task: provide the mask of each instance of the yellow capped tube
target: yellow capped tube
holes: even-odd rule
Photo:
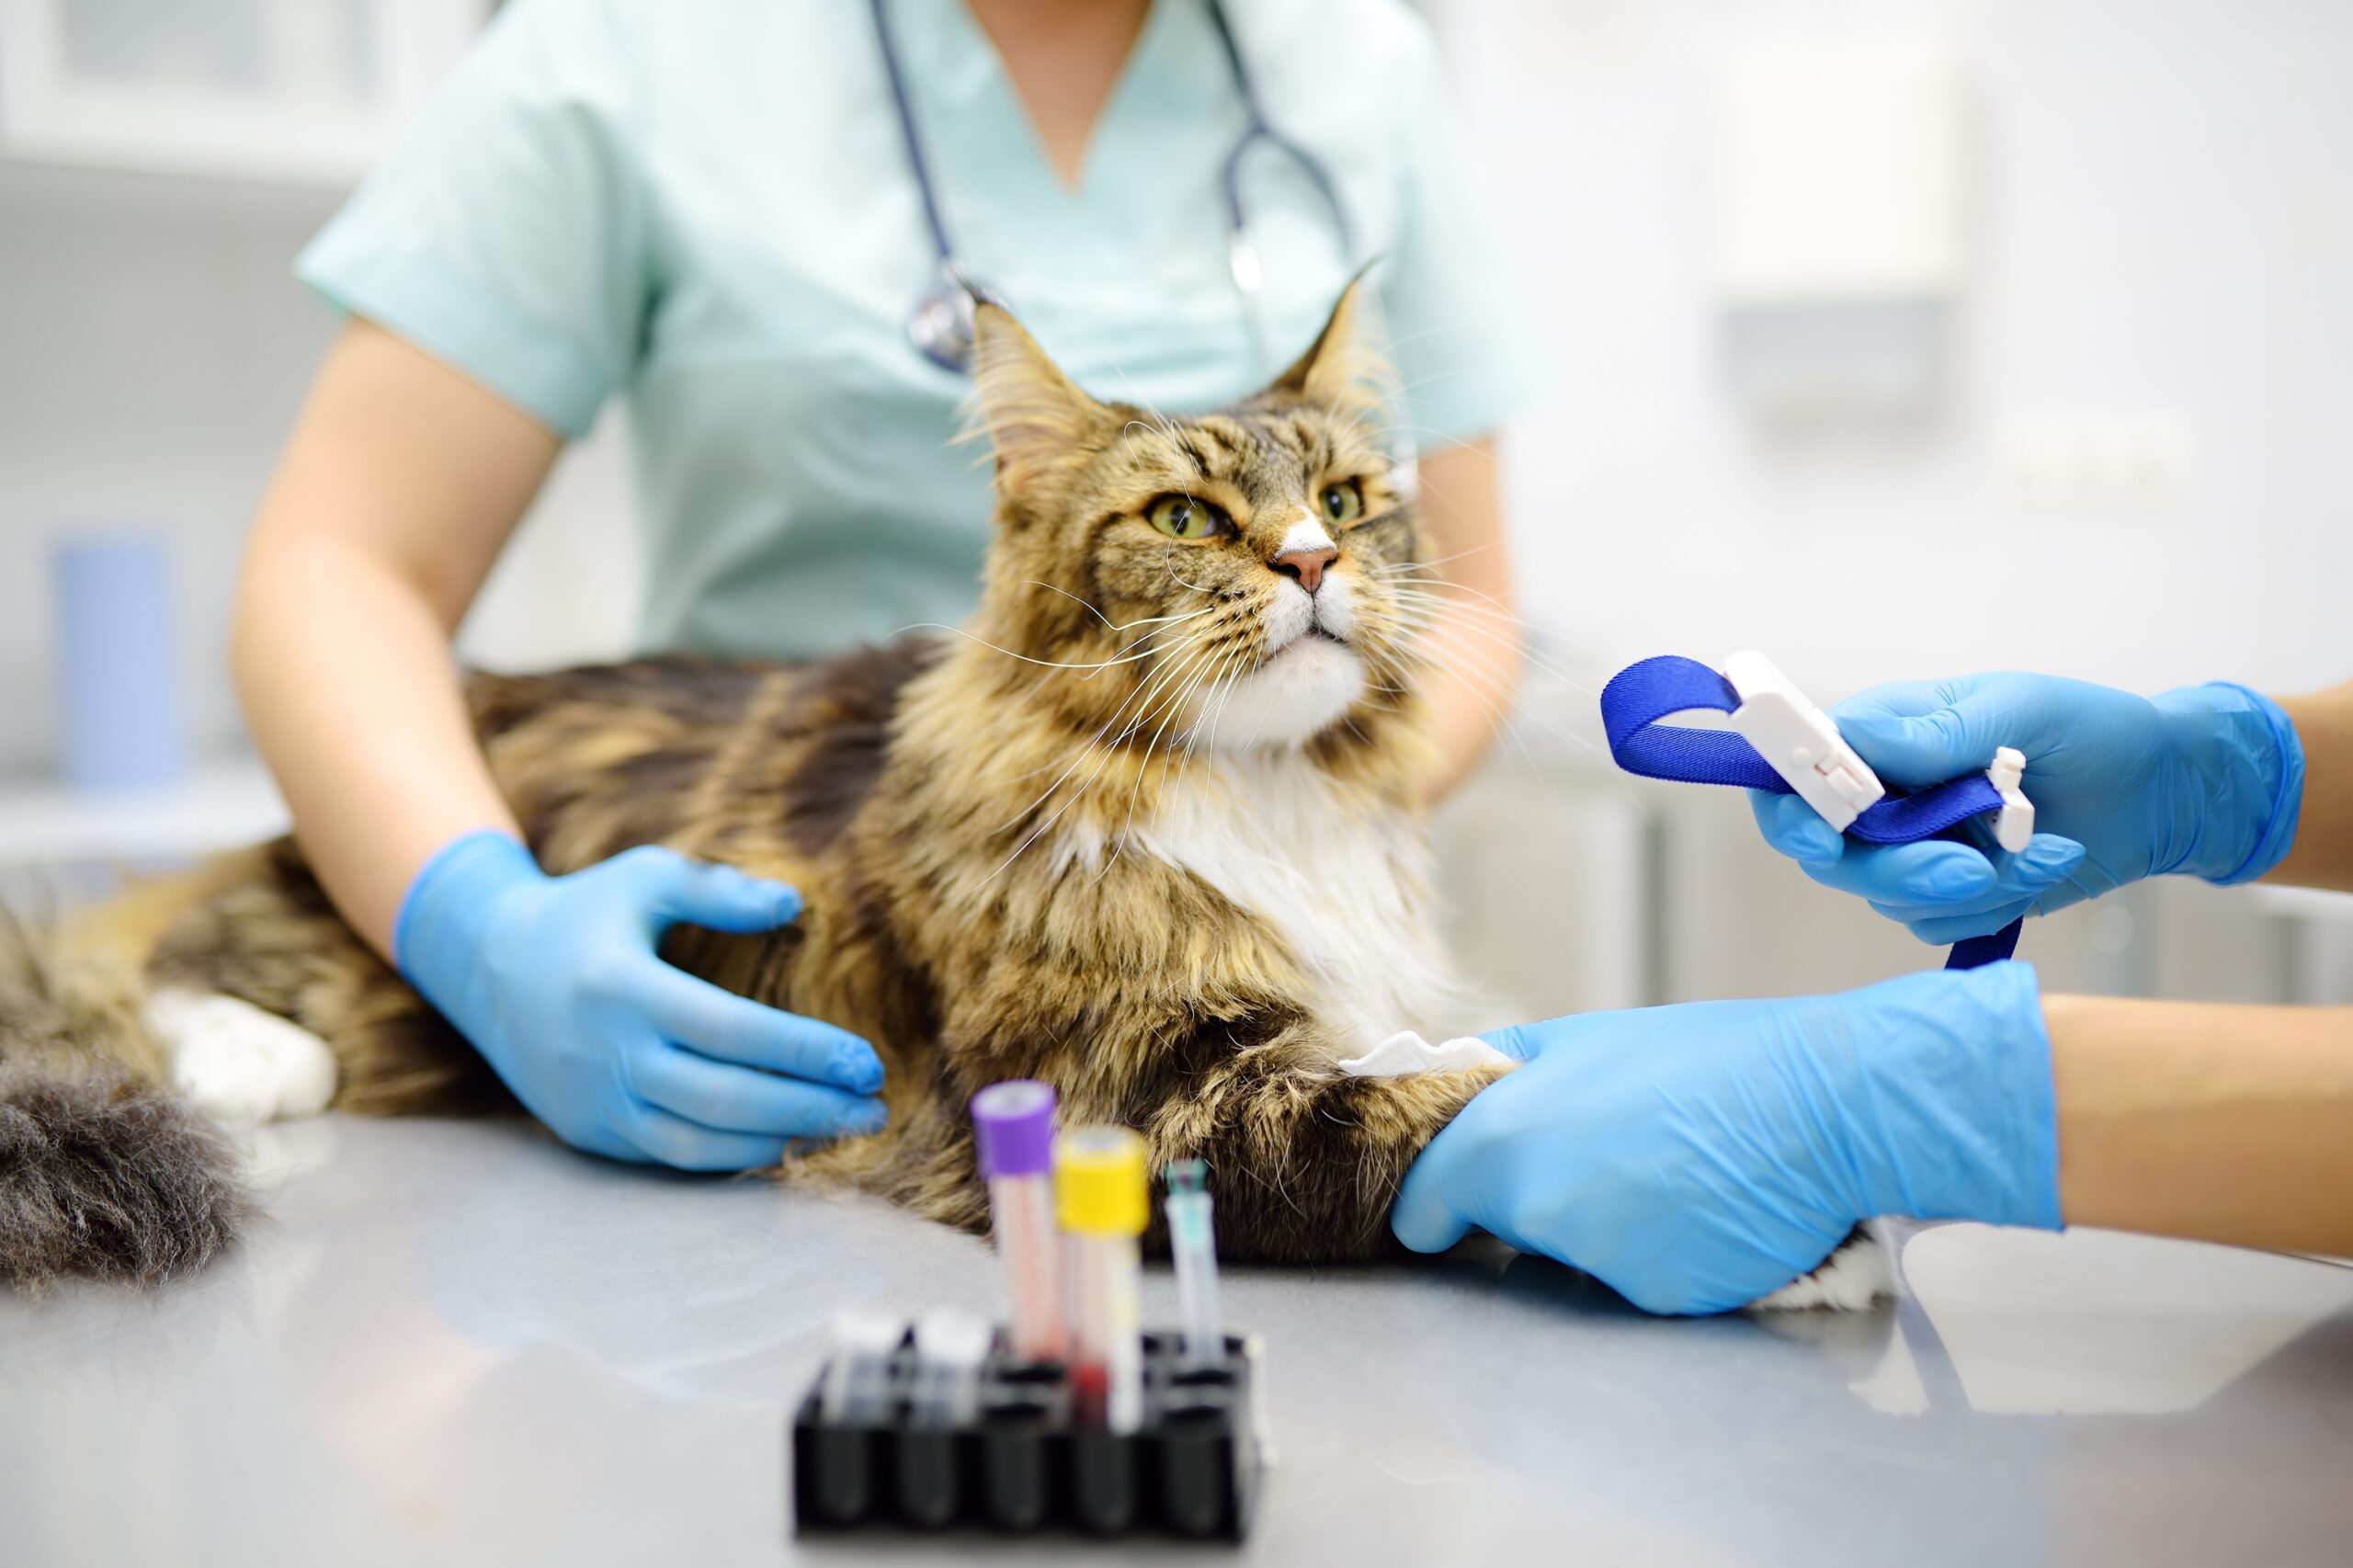
[[[1149,1200],[1146,1153],[1142,1139],[1128,1129],[1097,1125],[1070,1130],[1055,1141],[1056,1210],[1065,1237],[1072,1346],[1070,1370],[1077,1418],[1118,1433],[1133,1433],[1142,1425],[1143,1403],[1139,1239],[1147,1223]]]

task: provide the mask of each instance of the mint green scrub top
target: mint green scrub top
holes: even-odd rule
[[[989,465],[958,433],[970,384],[914,349],[905,323],[938,272],[866,6],[856,0],[509,0],[402,142],[301,256],[298,275],[330,301],[417,345],[569,438],[586,433],[608,397],[626,396],[648,586],[638,634],[646,650],[798,658],[968,614],[989,531]],[[890,0],[916,124],[961,261],[1009,303],[1058,363],[1094,393],[1176,410],[1213,407],[1267,379],[1231,275],[1218,172],[1245,118],[1203,0],[1156,0],[1092,137],[1078,188],[1061,185],[994,48],[961,0]],[[1424,449],[1492,432],[1525,386],[1524,328],[1466,188],[1427,28],[1398,0],[1233,0],[1228,10],[1270,119],[1332,171],[1378,285],[1404,392],[1398,422]],[[1304,350],[1353,269],[1329,210],[1289,159],[1257,147],[1244,176],[1279,361]]]

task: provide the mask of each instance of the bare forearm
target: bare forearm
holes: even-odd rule
[[[1421,461],[1422,508],[1432,546],[1433,562],[1406,586],[1408,601],[1423,627],[1424,693],[1433,718],[1432,739],[1437,760],[1427,786],[1432,798],[1443,796],[1478,767],[1507,722],[1526,659],[1504,528],[1497,444],[1487,439],[1431,453]]]
[[[2353,1009],[2267,1007],[2056,996],[2046,998],[2058,1116],[2062,1209],[2069,1222],[2245,1245],[2353,1255]]]
[[[1497,617],[1469,596],[1456,594],[1456,602],[1441,612],[1443,619],[1425,636],[1429,665],[1424,690],[1432,714],[1431,737],[1437,763],[1427,785],[1431,798],[1444,797],[1478,767],[1495,744],[1509,715],[1526,660],[1517,624]]]
[[[2304,790],[2296,838],[2289,855],[2267,880],[2298,885],[2353,891],[2353,682],[2312,696],[2279,699],[2295,726],[2305,757]]]
[[[233,659],[249,728],[287,799],[306,853],[340,912],[387,957],[400,901],[415,872],[439,845],[470,829],[514,825],[476,744],[449,648],[453,631],[557,454],[557,439],[517,410],[430,357],[364,322],[352,323],[328,355],[254,523],[239,589]]]
[[[252,733],[288,801],[306,855],[338,908],[369,943],[387,957],[401,897],[417,869],[441,844],[470,829],[515,826],[475,743],[443,626],[418,597],[337,540],[301,540],[249,565],[241,592],[234,658],[240,692]]]

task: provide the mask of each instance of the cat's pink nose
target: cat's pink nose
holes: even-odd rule
[[[1286,552],[1275,559],[1274,566],[1277,571],[1295,578],[1311,596],[1318,591],[1324,570],[1337,557],[1338,550],[1329,544]]]

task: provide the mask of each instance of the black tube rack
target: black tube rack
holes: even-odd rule
[[[992,1529],[1015,1535],[1063,1530],[1096,1536],[1149,1534],[1238,1543],[1247,1535],[1266,1460],[1256,1414],[1256,1342],[1228,1335],[1217,1365],[1184,1366],[1173,1333],[1144,1335],[1145,1416],[1140,1431],[1123,1436],[1072,1421],[1070,1384],[1061,1363],[1022,1361],[1008,1355],[1002,1334],[982,1373],[979,1417],[970,1426],[944,1429],[915,1425],[907,1405],[915,1371],[913,1346],[904,1342],[892,1361],[890,1415],[872,1426],[829,1423],[822,1412],[823,1368],[792,1418],[788,1462],[792,1513],[798,1532],[811,1535],[877,1530]]]

